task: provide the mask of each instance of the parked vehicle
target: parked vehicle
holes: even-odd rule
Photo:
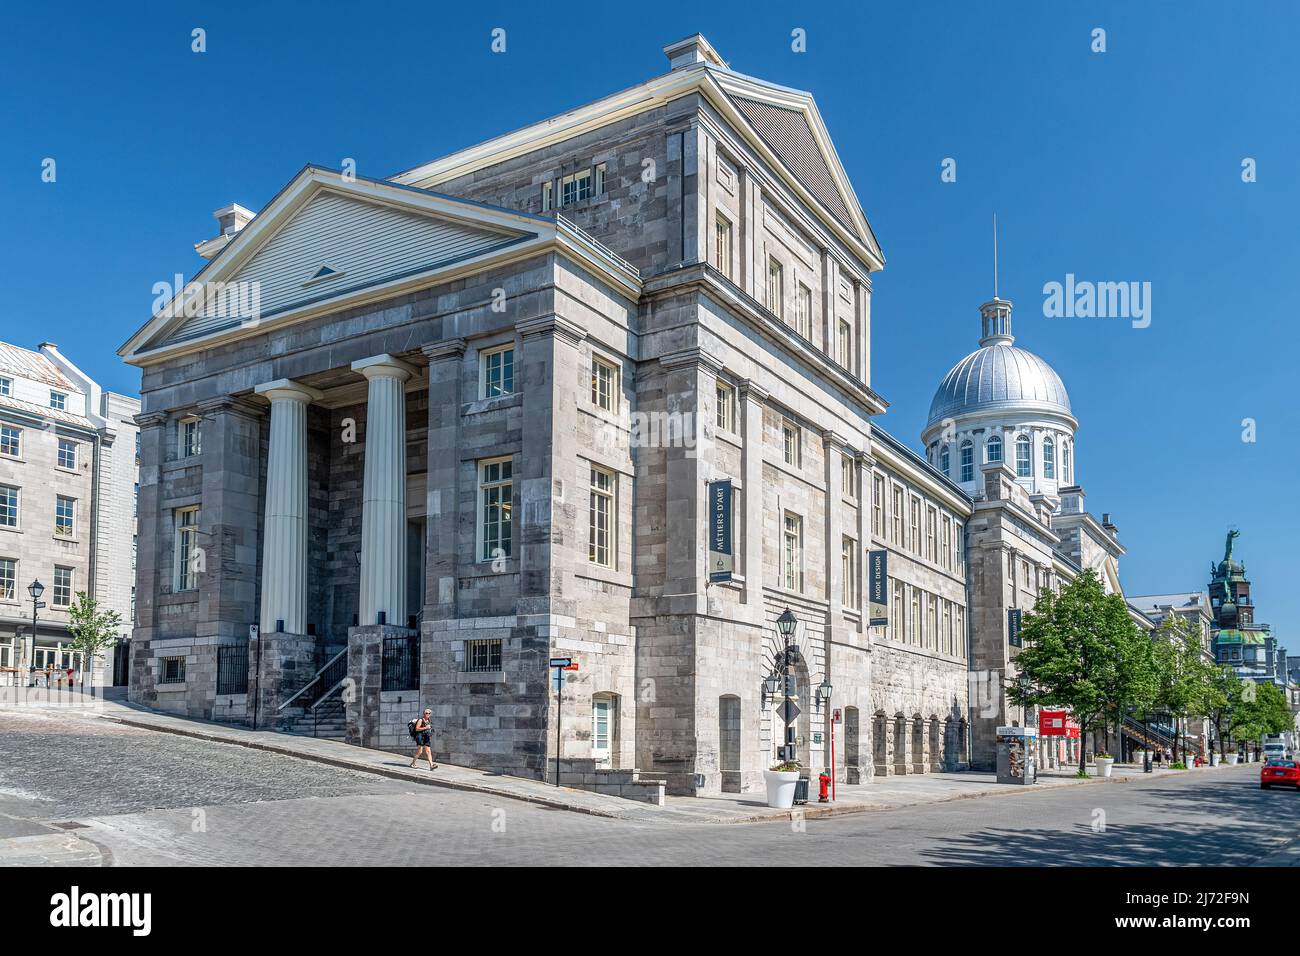
[[[1274,759],[1266,762],[1261,768],[1260,789],[1269,789],[1273,786],[1289,786],[1300,790],[1300,763],[1295,760],[1281,759]]]
[[[1290,732],[1265,734],[1262,743],[1262,751],[1266,759],[1293,759],[1296,755],[1294,734]]]

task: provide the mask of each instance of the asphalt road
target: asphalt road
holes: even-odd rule
[[[106,865],[385,865],[770,865],[775,853],[786,863],[832,865],[1249,865],[1300,836],[1300,792],[1259,790],[1257,765],[1129,783],[1090,784],[807,821],[736,825],[637,825],[467,793],[428,788],[232,746],[94,722],[65,722],[36,714],[0,714],[0,862],[9,836],[29,834],[36,823],[57,823]]]

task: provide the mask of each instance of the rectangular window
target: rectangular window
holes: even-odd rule
[[[19,509],[19,489],[11,486],[0,485],[0,527],[7,527],[14,528],[18,527]]]
[[[71,605],[72,599],[73,577],[73,569],[69,567],[62,567],[56,566],[54,569],[52,606],[58,608],[65,608]]]
[[[735,389],[731,386],[719,381],[716,385],[716,425],[719,430],[729,433],[735,433]]]
[[[910,604],[909,627],[910,643],[919,646],[922,642],[920,608],[920,589],[915,587],[909,587],[910,595]]]
[[[480,398],[491,398],[514,394],[513,345],[483,351],[480,356],[481,376]]]
[[[951,656],[955,653],[952,624],[953,620],[951,603],[944,599],[942,603],[942,629],[941,650]]]
[[[593,356],[591,367],[591,402],[602,410],[613,411],[618,410],[619,378],[618,367]]]
[[[973,446],[971,442],[967,441],[962,444],[960,451],[960,479],[963,483],[972,481],[974,476],[973,465]]]
[[[614,473],[593,467],[590,474],[589,527],[589,561],[598,566],[611,569],[614,565],[614,557],[616,484]]]
[[[770,311],[779,318],[784,319],[783,298],[783,267],[775,258],[769,257],[767,292],[767,305]]]
[[[909,546],[913,554],[921,555],[920,523],[920,499],[912,497],[910,503]]]
[[[180,443],[179,454],[181,458],[188,458],[201,454],[201,420],[195,417],[181,420],[179,424]]]
[[[939,559],[937,548],[937,511],[933,508],[927,508],[926,519],[926,541],[925,556],[927,560],[937,563]]]
[[[856,460],[848,454],[841,454],[841,472],[842,494],[844,498],[857,499]]]
[[[75,499],[67,496],[59,495],[56,498],[55,535],[62,537],[72,537],[74,533],[75,515]]]
[[[13,389],[13,380],[8,377],[0,376],[0,396],[7,397],[11,397]]]
[[[16,600],[17,561],[10,559],[0,559],[0,600],[12,601]]]
[[[926,646],[935,650],[940,650],[940,643],[938,627],[937,604],[937,597],[933,594],[928,594],[926,610],[927,615],[926,626]]]
[[[903,489],[894,486],[892,497],[892,541],[903,548],[906,543],[903,530],[905,499]]]
[[[903,619],[903,584],[897,580],[892,581],[892,602],[888,615],[891,640],[900,641],[905,637],[903,630],[904,626]]]
[[[553,196],[553,182],[549,180],[541,184],[541,193],[542,211],[544,212],[552,210],[554,205]]]
[[[786,420],[782,424],[783,456],[785,463],[797,468],[801,466],[801,452],[800,429],[796,423]]]
[[[782,579],[785,589],[793,591],[803,591],[802,550],[802,517],[787,512],[784,516],[782,571]]]
[[[51,390],[49,397],[49,404],[51,409],[66,411],[67,394],[56,390]]]
[[[199,510],[197,506],[176,509],[174,513],[175,539],[175,591],[186,591],[196,589],[198,572],[202,566],[201,555],[197,546],[198,534]]]
[[[479,528],[480,547],[479,561],[490,561],[498,557],[510,557],[512,552],[512,459],[507,458],[480,463],[479,506],[480,521]]]
[[[21,453],[21,436],[22,430],[12,426],[5,425],[0,427],[0,454],[12,457],[19,457]]]
[[[606,180],[607,166],[604,162],[595,165],[593,173],[594,175],[594,195],[598,196],[603,195],[606,191]]]
[[[70,469],[76,469],[77,447],[77,443],[68,439],[60,438],[58,441],[57,462],[59,467]]]
[[[873,476],[872,523],[872,532],[877,538],[884,539],[884,481],[882,476]]]
[[[592,172],[589,168],[561,178],[560,189],[561,205],[566,206],[589,199],[592,195]]]
[[[796,317],[795,328],[798,333],[805,338],[810,338],[812,310],[812,291],[805,285],[799,282],[797,291],[796,308]]]
[[[160,659],[161,671],[159,679],[159,684],[185,683],[185,657],[170,657]]]
[[[714,265],[716,269],[729,278],[732,278],[732,227],[730,221],[720,213],[716,213],[715,221]]]
[[[837,356],[839,364],[846,369],[853,369],[852,332],[852,326],[848,321],[841,319],[838,323],[837,348]]]
[[[949,570],[955,570],[953,563],[952,542],[952,522],[949,516],[945,514],[942,520],[942,539],[943,565]]]
[[[611,730],[613,717],[610,697],[595,697],[592,702],[592,751],[593,757],[600,759],[608,757],[610,748]]]
[[[857,540],[844,535],[842,542],[843,605],[848,608],[857,610],[858,606],[857,565]]]
[[[963,660],[966,656],[965,625],[965,608],[959,604],[956,608],[956,629],[955,640],[957,644],[957,653]]]
[[[502,670],[502,640],[497,639],[466,640],[463,667],[466,672],[493,672]]]

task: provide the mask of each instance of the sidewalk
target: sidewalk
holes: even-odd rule
[[[816,777],[811,782],[811,802],[792,811],[767,808],[763,792],[702,797],[668,797],[664,808],[533,780],[440,763],[437,770],[409,767],[409,757],[333,741],[246,728],[167,715],[125,702],[100,701],[93,707],[66,709],[70,718],[114,720],[128,726],[282,754],[349,770],[374,774],[417,784],[452,789],[638,823],[679,824],[749,823],[886,810],[976,797],[1042,792],[1063,786],[1125,783],[1144,776],[1137,765],[1115,765],[1112,779],[1076,778],[1074,767],[1040,773],[1037,785],[1028,787],[997,784],[993,773],[967,772],[886,777],[867,784],[838,786],[835,803],[816,803]],[[1201,771],[1158,770],[1151,777]]]

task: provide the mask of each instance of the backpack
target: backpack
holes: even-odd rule
[[[418,718],[416,718],[409,721],[407,725],[408,733],[413,741],[417,739],[417,731],[416,729]]]

